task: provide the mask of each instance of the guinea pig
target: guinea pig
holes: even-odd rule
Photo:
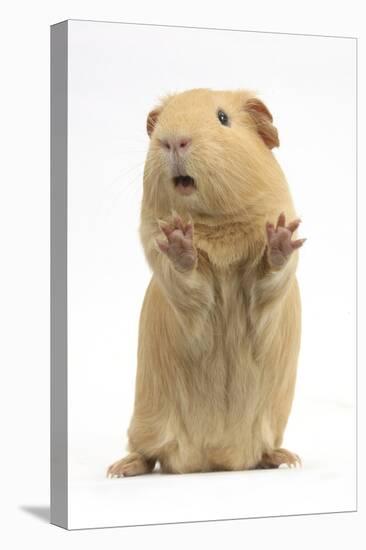
[[[296,274],[298,251],[305,239],[295,238],[299,223],[285,177],[272,151],[280,142],[269,111],[262,101],[246,90],[224,91],[194,89],[164,97],[148,115],[147,126],[150,144],[145,164],[140,232],[143,248],[152,273],[140,316],[137,372],[134,409],[128,432],[128,455],[110,466],[106,474],[111,477],[131,476],[151,472],[158,462],[163,473],[182,473],[276,468],[283,464],[294,467],[301,462],[299,457],[281,446],[294,395],[301,330],[301,304]]]

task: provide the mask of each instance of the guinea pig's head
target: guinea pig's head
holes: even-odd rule
[[[147,131],[150,138],[150,145],[145,165],[144,180],[144,200],[157,212],[175,208],[212,216],[248,211],[250,206],[266,199],[266,194],[274,192],[269,181],[278,166],[270,149],[279,145],[277,130],[272,123],[272,117],[268,109],[261,101],[248,91],[217,91],[206,89],[195,89],[167,96],[149,114],[147,120]]]

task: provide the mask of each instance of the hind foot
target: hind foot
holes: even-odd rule
[[[108,468],[107,473],[107,477],[115,477],[134,476],[149,473],[154,469],[155,463],[155,459],[147,459],[139,453],[133,452],[128,455],[120,460],[114,463]]]
[[[290,468],[292,467],[301,466],[301,460],[299,456],[283,448],[279,448],[268,453],[264,453],[261,460],[256,467],[258,469],[268,469],[279,468],[280,465],[285,464]]]

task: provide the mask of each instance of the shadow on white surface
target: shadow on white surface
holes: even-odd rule
[[[19,509],[35,517],[44,522],[50,523],[50,506],[20,506]]]

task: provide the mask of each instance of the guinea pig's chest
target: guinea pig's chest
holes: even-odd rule
[[[264,245],[260,234],[252,227],[242,222],[230,223],[213,226],[196,224],[194,237],[196,246],[202,253],[209,267],[214,294],[214,302],[208,322],[211,323],[212,334],[216,335],[214,347],[224,348],[228,346],[232,350],[242,345],[244,340],[248,341],[248,319],[250,298],[253,280],[253,268],[256,258],[260,257],[261,252]]]
[[[223,266],[212,266],[213,280],[215,291],[216,305],[218,306],[222,305],[223,308],[231,308],[234,303],[245,301],[245,295],[242,277],[238,262],[229,266],[221,267]]]
[[[196,247],[205,253],[214,269],[217,278],[225,291],[230,292],[234,290],[235,283],[238,277],[239,266],[245,262],[259,255],[264,246],[264,238],[263,230],[259,230],[256,226],[243,222],[231,222],[213,226],[199,223],[195,224],[194,242]]]
[[[227,267],[220,267],[214,266],[212,270],[213,274],[214,294],[215,299],[212,317],[213,331],[218,337],[218,341],[221,341],[221,346],[225,342],[234,347],[239,345],[247,333],[248,322],[247,324],[249,295],[245,287],[238,262]]]

